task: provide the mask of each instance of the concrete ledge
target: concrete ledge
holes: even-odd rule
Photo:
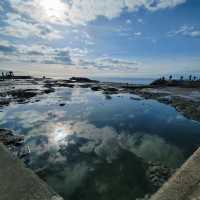
[[[200,147],[185,163],[175,174],[172,178],[170,178],[168,182],[164,184],[162,188],[154,195],[152,197],[150,200],[200,200],[200,151]]]
[[[63,200],[63,198],[62,198],[55,193],[47,184],[37,177],[31,170],[26,168],[22,162],[18,159],[13,157],[7,149],[1,143],[0,146],[0,200]]]

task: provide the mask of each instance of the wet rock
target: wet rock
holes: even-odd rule
[[[20,149],[18,153],[18,157],[20,158],[24,158],[28,156],[29,156],[30,152],[30,150],[29,146],[24,146],[21,148]]]
[[[62,107],[66,105],[65,103],[62,103],[58,105]]]
[[[95,91],[99,91],[103,89],[99,86],[94,86],[90,88],[92,89],[91,90]]]
[[[8,129],[0,129],[0,142],[4,144],[9,150],[12,154],[12,155],[21,159],[25,162],[24,163],[28,165],[29,162],[30,148],[24,144],[24,140],[23,136],[20,136],[13,133],[14,132]]]
[[[106,100],[111,100],[113,98],[109,95],[105,95]]]
[[[44,90],[43,92],[46,94],[48,94],[56,91],[55,90],[55,89],[51,87],[49,87],[49,88]]]
[[[134,96],[136,97],[130,97],[131,100],[141,100],[142,98],[138,96],[139,97]]]
[[[56,83],[55,86],[58,87],[66,87],[73,88],[75,85],[67,83]]]
[[[33,89],[29,89],[21,90],[23,89],[20,89],[16,90],[12,90],[7,92],[7,94],[13,96],[14,98],[18,98],[25,99],[31,98],[37,95],[38,94],[38,90]]]
[[[1,141],[4,145],[8,146],[9,145],[19,146],[22,143],[23,139],[23,137],[19,136],[16,135],[12,133],[13,132],[7,129],[0,129],[0,143]]]
[[[94,84],[79,84],[78,86],[82,88],[89,88],[94,87],[92,85]]]
[[[102,86],[103,93],[106,95],[118,94],[119,91],[118,88],[108,86],[104,86],[103,88]]]
[[[11,101],[9,100],[11,99],[8,99],[0,98],[0,107],[7,106],[9,105]]]
[[[88,79],[90,78],[78,77],[73,77],[69,79],[70,81],[82,83],[90,83],[90,82],[94,83],[98,83],[99,81]]]
[[[161,102],[168,104],[172,103],[172,97],[170,96],[163,96],[165,97],[160,97],[157,99]]]
[[[153,190],[156,191],[170,178],[175,171],[175,170],[172,169],[165,166],[158,162],[148,162],[147,165],[148,166],[147,168],[146,175],[149,181],[152,186]]]
[[[147,194],[142,198],[138,198],[135,200],[149,200],[151,196],[148,194]]]

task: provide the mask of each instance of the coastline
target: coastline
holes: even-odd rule
[[[194,87],[193,83],[190,85],[185,85],[177,83],[173,85],[165,84],[155,84],[141,85],[124,83],[106,82],[100,82],[95,80],[91,80],[86,78],[76,77],[67,80],[61,79],[49,79],[51,78],[43,79],[30,77],[28,78],[18,78],[14,80],[10,80],[0,81],[0,107],[7,106],[12,102],[23,103],[29,102],[32,98],[38,95],[48,94],[55,91],[55,87],[69,87],[71,88],[76,87],[89,88],[94,91],[99,91],[106,95],[110,98],[112,94],[129,93],[134,94],[139,96],[145,99],[152,99],[160,102],[166,104],[170,105],[186,117],[193,120],[200,121],[200,83]],[[23,85],[30,86],[25,89],[21,89],[19,85]],[[7,89],[3,88],[6,87]]]
[[[200,101],[200,87],[185,87],[178,85],[168,86],[170,85],[140,85],[121,83],[105,82],[101,82],[80,77],[74,77],[70,79],[66,80],[58,79],[57,80],[48,78],[42,79],[30,77],[28,78],[23,78],[12,80],[8,79],[0,82],[0,109],[1,109],[14,103],[25,104],[31,102],[37,101],[39,100],[34,98],[39,95],[45,95],[54,92],[56,88],[61,87],[75,88],[73,87],[89,88],[95,92],[101,92],[109,99],[114,95],[130,93],[139,96],[136,100],[141,100],[140,96],[145,99],[152,99],[160,102],[166,104],[170,105],[183,114],[184,116],[193,120],[200,121],[200,109],[199,105]],[[147,175],[155,191],[157,191],[168,179],[175,171],[175,170],[167,168],[159,163],[154,163],[145,163],[147,167]],[[14,154],[17,154],[18,158],[22,159],[23,157],[27,157],[28,153],[27,150],[23,151],[22,157],[18,156],[21,155],[20,151],[6,144],[10,139],[13,146],[23,143],[22,138],[18,138],[9,130],[4,130],[1,131],[5,133],[10,137],[6,138],[3,138],[5,144],[10,150],[15,149]],[[164,175],[161,173],[163,170],[167,172]],[[149,199],[149,195],[144,198]],[[1,137],[0,142],[2,142]]]

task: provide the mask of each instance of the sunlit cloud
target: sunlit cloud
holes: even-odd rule
[[[186,2],[186,0],[164,0],[166,1],[160,0],[156,1],[146,0],[117,0],[119,1],[111,0],[104,1],[94,0],[74,0],[70,1],[56,0],[52,1],[44,0],[34,0],[30,1],[20,0],[10,0],[10,3],[13,9],[18,13],[24,14],[29,16],[33,19],[40,22],[56,23],[65,24],[77,24],[84,25],[88,22],[94,20],[99,16],[103,16],[109,19],[120,16],[124,9],[127,9],[127,11],[136,11],[143,7],[148,10],[155,11],[161,9],[172,8],[178,5]]]
[[[69,9],[68,4],[65,3],[61,0],[55,0],[51,1],[45,0],[33,0],[29,1],[21,0],[10,0],[10,3],[12,8],[15,12],[20,14],[29,16],[32,20],[34,20],[38,22],[47,23],[45,22],[52,23],[60,23],[62,24],[67,22],[67,14],[69,11]]]
[[[157,57],[161,72],[163,65],[170,62],[169,56],[177,54],[185,56],[187,50],[188,60],[192,60],[191,55],[195,54],[198,58],[197,47],[188,40],[188,45],[192,47],[188,51],[182,42],[181,44],[185,49],[181,47],[175,52],[173,43],[169,41],[167,49],[165,39],[180,38],[176,37],[166,37],[167,33],[171,36],[184,36],[188,38],[199,38],[199,29],[197,23],[190,23],[186,26],[182,26],[176,29],[178,23],[171,25],[173,31],[170,32],[169,25],[158,30],[154,28],[161,24],[165,17],[170,12],[163,12],[163,10],[169,10],[176,14],[176,10],[187,6],[190,2],[186,0],[111,0],[104,1],[93,0],[9,0],[0,2],[0,52],[1,68],[15,68],[25,72],[25,65],[30,66],[27,70],[35,73],[34,74],[46,71],[48,74],[48,67],[44,68],[43,64],[50,65],[49,69],[56,67],[61,74],[66,72],[66,67],[68,67],[69,73],[82,74],[107,74],[133,75],[146,69],[148,71],[158,71],[157,66],[153,66],[154,59],[149,65],[144,67],[145,59],[153,56]],[[179,66],[184,64],[180,58],[176,68],[180,70]],[[196,68],[192,62],[188,62],[191,68]],[[157,15],[162,17],[158,20],[153,21]],[[168,68],[172,71],[175,69],[169,65]],[[164,61],[165,57],[169,57],[168,61]],[[149,18],[147,18],[145,13],[149,13]],[[145,11],[143,16],[140,11]],[[36,72],[40,68],[40,70]]]

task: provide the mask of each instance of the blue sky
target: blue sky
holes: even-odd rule
[[[16,71],[40,75],[45,74],[51,76],[75,75],[122,76],[155,76],[172,73],[186,74],[193,73],[200,73],[200,0],[107,0],[103,1],[95,0],[0,0],[0,69],[12,69]]]

